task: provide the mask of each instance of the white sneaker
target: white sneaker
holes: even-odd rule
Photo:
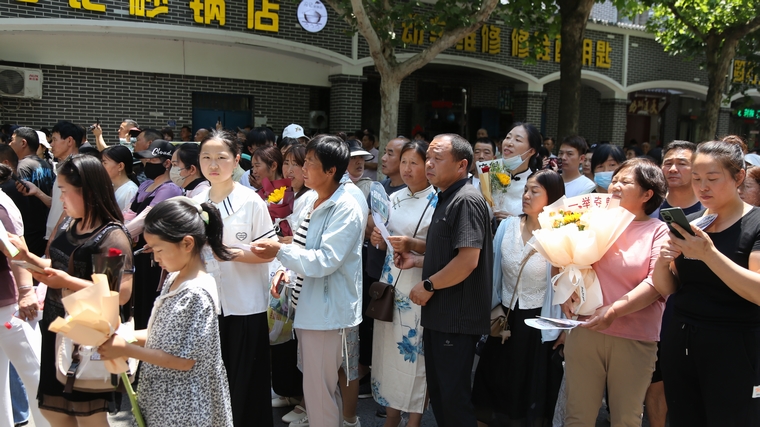
[[[356,422],[352,423],[350,423],[344,420],[343,423],[343,427],[361,427],[360,419],[357,416]]]
[[[309,426],[308,415],[304,414],[303,418],[297,421],[291,422],[290,422],[288,427],[307,427]]]
[[[294,409],[282,417],[282,421],[285,423],[289,423],[301,420],[303,418],[306,416],[306,410],[300,405],[296,405]],[[296,410],[301,411],[296,413]]]
[[[272,407],[275,408],[294,406],[300,403],[300,399],[289,397],[284,397],[280,396],[272,399]]]

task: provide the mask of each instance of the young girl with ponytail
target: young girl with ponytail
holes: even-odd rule
[[[136,343],[128,343],[116,334],[98,349],[102,357],[108,359],[125,356],[142,360],[138,390],[138,404],[148,426],[190,425],[199,426],[229,426],[233,424],[227,376],[222,359],[218,321],[219,307],[216,283],[203,260],[207,258],[212,266],[216,259],[227,261],[232,260],[232,253],[223,243],[223,221],[217,208],[208,203],[200,203],[181,195],[159,203],[146,215],[144,236],[148,246],[152,249],[155,261],[169,274],[154,305],[147,330],[135,331]]]

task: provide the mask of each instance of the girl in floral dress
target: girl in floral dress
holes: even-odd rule
[[[391,205],[388,227],[391,236],[381,280],[390,284],[396,283],[393,322],[374,321],[372,379],[372,390],[375,400],[381,405],[386,407],[387,415],[384,427],[395,427],[399,425],[402,410],[409,413],[408,427],[418,427],[425,408],[427,390],[423,350],[421,318],[421,307],[411,303],[408,294],[413,286],[421,280],[422,268],[405,269],[399,278],[400,271],[393,264],[393,253],[413,252],[425,254],[425,240],[437,198],[434,188],[428,183],[425,173],[425,161],[427,144],[413,140],[402,147],[400,171],[407,187],[390,195]],[[385,249],[386,244],[376,227],[371,236],[371,243]]]
[[[108,359],[125,356],[142,360],[138,390],[138,404],[148,426],[185,426],[212,427],[233,425],[227,376],[222,359],[218,322],[219,306],[215,279],[205,269],[214,270],[215,259],[228,260],[233,256],[222,242],[223,223],[219,211],[209,203],[202,204],[185,197],[176,197],[157,204],[146,217],[144,235],[157,263],[170,273],[154,305],[147,330],[135,331],[136,343],[128,343],[116,334],[98,349],[102,357]]]

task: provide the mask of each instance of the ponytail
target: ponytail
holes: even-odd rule
[[[201,204],[196,201],[184,196],[178,196],[160,202],[150,210],[145,219],[144,232],[157,236],[162,240],[173,243],[180,243],[186,236],[190,236],[195,240],[195,253],[200,253],[204,245],[208,243],[215,255],[222,260],[228,261],[233,258],[233,253],[223,243],[223,221],[217,208],[208,203]]]
[[[205,225],[207,242],[215,255],[219,258],[225,261],[231,261],[234,257],[233,253],[230,250],[223,242],[223,221],[220,212],[216,207],[209,203],[202,203],[201,205],[203,212],[207,214],[208,218],[203,220],[207,223]]]

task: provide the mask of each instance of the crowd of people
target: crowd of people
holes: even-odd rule
[[[128,357],[142,361],[137,373],[138,406],[148,426],[275,426],[272,407],[294,407],[281,419],[291,427],[361,427],[356,408],[360,394],[374,397],[386,427],[418,426],[429,406],[439,427],[488,426],[496,420],[514,425],[593,426],[604,403],[613,426],[641,426],[645,410],[651,426],[754,426],[760,423],[760,168],[738,136],[700,143],[673,141],[657,151],[587,143],[583,137],[546,138],[530,123],[515,123],[500,143],[481,130],[473,143],[456,134],[397,136],[378,151],[379,140],[368,130],[309,138],[296,123],[285,128],[280,138],[268,127],[227,130],[181,128],[179,144],[172,129],[140,129],[134,120],[124,120],[112,145],[105,142],[100,125],[85,128],[62,120],[48,132],[15,126],[7,145],[0,146],[0,220],[18,254],[3,246],[0,258],[0,312],[8,321],[0,331],[0,424],[24,424],[23,383],[36,426],[108,426],[107,413],[120,409],[122,393],[84,391],[59,380],[59,344],[50,324],[65,315],[64,297],[92,285],[96,257],[115,249],[126,256],[117,289],[123,317],[135,321],[134,341],[116,334],[97,349],[102,360]],[[593,267],[602,290],[603,302],[591,315],[578,317],[573,311],[574,298],[556,305],[551,281],[559,272],[535,247],[540,213],[561,198],[608,192],[634,219]],[[499,158],[511,173],[505,200],[495,206],[485,201],[475,162]],[[376,281],[393,286],[393,320],[384,322],[365,316]],[[533,329],[524,321],[548,313],[584,321],[571,331]],[[665,224],[659,212],[680,207],[690,220],[713,218],[706,226]],[[491,310],[502,305],[509,336],[491,336]],[[373,191],[388,195],[387,224],[375,224]],[[293,332],[282,333],[271,312],[286,305]],[[86,142],[90,130],[96,144]]]

